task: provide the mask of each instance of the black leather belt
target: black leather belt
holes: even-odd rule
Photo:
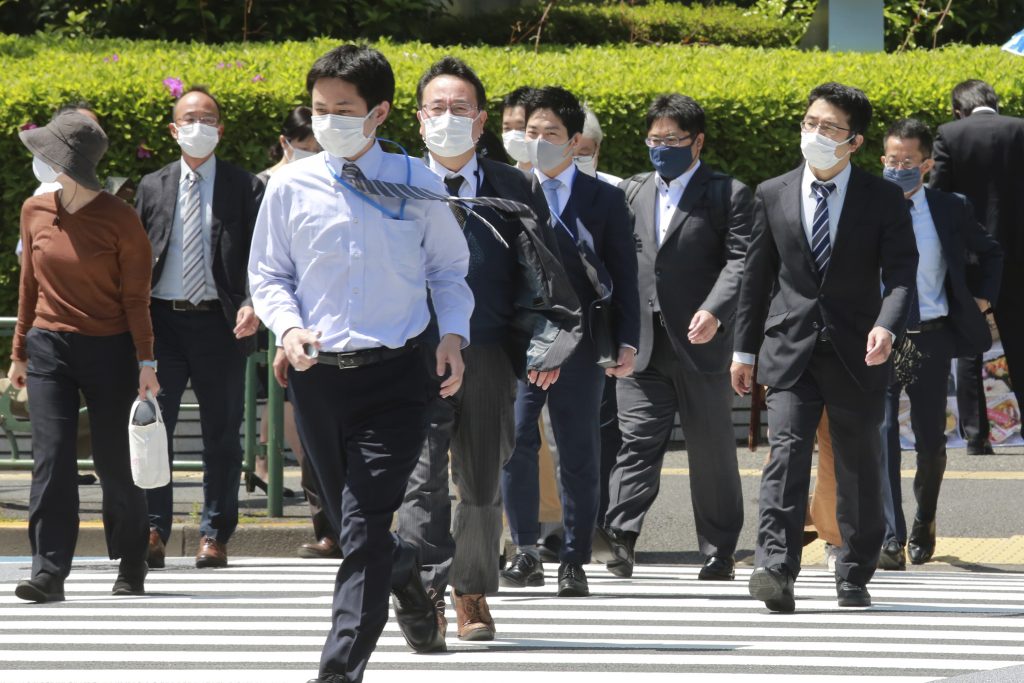
[[[916,328],[912,330],[907,330],[910,334],[935,331],[945,329],[948,321],[948,316],[942,316],[942,317],[920,322]]]
[[[181,312],[200,312],[221,311],[221,305],[219,300],[205,300],[195,304],[187,300],[168,300],[153,298],[151,302],[168,306],[174,311]]]
[[[368,366],[396,358],[405,355],[418,347],[418,343],[408,343],[404,346],[396,349],[383,347],[347,352],[320,352],[316,357],[317,363],[327,365],[341,369],[350,369]]]

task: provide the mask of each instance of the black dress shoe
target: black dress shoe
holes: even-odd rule
[[[990,442],[986,440],[986,441],[979,443],[968,443],[966,446],[966,454],[972,456],[977,456],[994,455],[994,451]]]
[[[866,587],[843,579],[837,576],[836,578],[838,605],[841,607],[867,607],[871,605],[871,597]]]
[[[65,599],[62,579],[54,575],[42,572],[29,579],[19,581],[15,590],[16,597],[30,602],[39,603],[62,601]]]
[[[144,585],[144,581],[148,572],[148,566],[146,562],[138,563],[129,563],[122,559],[120,563],[118,575],[113,585],[112,591],[112,595],[118,596],[131,595],[141,595],[145,594]]]
[[[792,613],[795,609],[794,586],[795,580],[792,574],[786,566],[781,564],[768,567],[758,567],[754,569],[749,580],[748,589],[751,596],[764,602],[769,611],[784,613]]]
[[[915,516],[908,542],[907,550],[911,563],[915,565],[924,564],[932,559],[936,544],[936,525],[934,520],[926,523]]]
[[[500,585],[507,587],[536,587],[545,585],[542,563],[537,559],[525,553],[517,553],[508,568],[501,570],[500,575]]]
[[[311,679],[306,683],[347,683],[347,679],[343,674],[325,673],[319,675],[316,679]]]
[[[906,558],[903,547],[896,539],[892,539],[885,542],[881,550],[877,566],[879,569],[888,570],[905,570],[906,566]]]
[[[541,541],[537,545],[541,561],[558,562],[560,550],[563,542],[561,532],[557,532],[548,535]]]
[[[588,580],[581,564],[564,562],[560,565],[558,573],[558,597],[586,597],[590,595]]]
[[[635,546],[637,534],[630,532],[624,532],[611,528],[600,528],[595,529],[594,543],[592,553],[595,560],[605,562],[607,570],[618,577],[627,578],[632,576],[635,563]]]
[[[712,556],[707,558],[699,573],[698,579],[708,581],[724,581],[733,580],[735,575],[735,560],[733,556]]]
[[[433,652],[441,652],[446,650],[445,640],[439,631],[435,604],[427,594],[420,577],[420,565],[417,552],[414,547],[403,542],[393,568],[392,579],[392,602],[397,622],[402,633],[409,646],[416,652],[422,653]]]

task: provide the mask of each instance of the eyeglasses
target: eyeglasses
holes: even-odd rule
[[[220,119],[216,116],[211,115],[195,116],[187,115],[181,119],[177,120],[178,125],[191,125],[196,123],[200,123],[205,125],[214,126],[218,125]]]
[[[683,137],[679,137],[672,135],[662,137],[648,137],[645,139],[645,143],[648,147],[653,148],[664,146],[671,147],[679,147],[693,136],[687,135]]]
[[[427,117],[432,118],[441,116],[450,111],[453,116],[464,117],[474,117],[478,110],[477,106],[465,101],[456,101],[448,102],[439,100],[433,102],[427,103],[422,107],[422,111]]]
[[[841,127],[831,123],[810,119],[805,119],[800,122],[800,127],[803,132],[811,132],[816,130],[823,135],[834,140],[845,139],[844,133],[850,133],[851,129]]]
[[[920,163],[909,158],[906,158],[902,160],[898,160],[892,156],[885,159],[885,166],[888,168],[900,169],[905,170],[915,168],[920,165]]]

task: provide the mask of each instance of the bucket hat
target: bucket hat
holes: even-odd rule
[[[88,117],[75,111],[67,111],[56,116],[46,126],[19,132],[19,136],[24,145],[33,153],[86,188],[97,191],[102,188],[95,169],[108,148],[108,139],[101,127]]]

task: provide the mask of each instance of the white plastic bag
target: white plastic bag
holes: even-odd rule
[[[157,402],[151,392],[146,401],[138,399],[133,403],[129,416],[128,430],[130,450],[130,461],[133,480],[138,487],[144,489],[158,488],[170,483],[170,469],[166,428]],[[155,415],[155,420],[147,424],[136,424],[136,415],[140,408],[146,409],[149,403]]]

